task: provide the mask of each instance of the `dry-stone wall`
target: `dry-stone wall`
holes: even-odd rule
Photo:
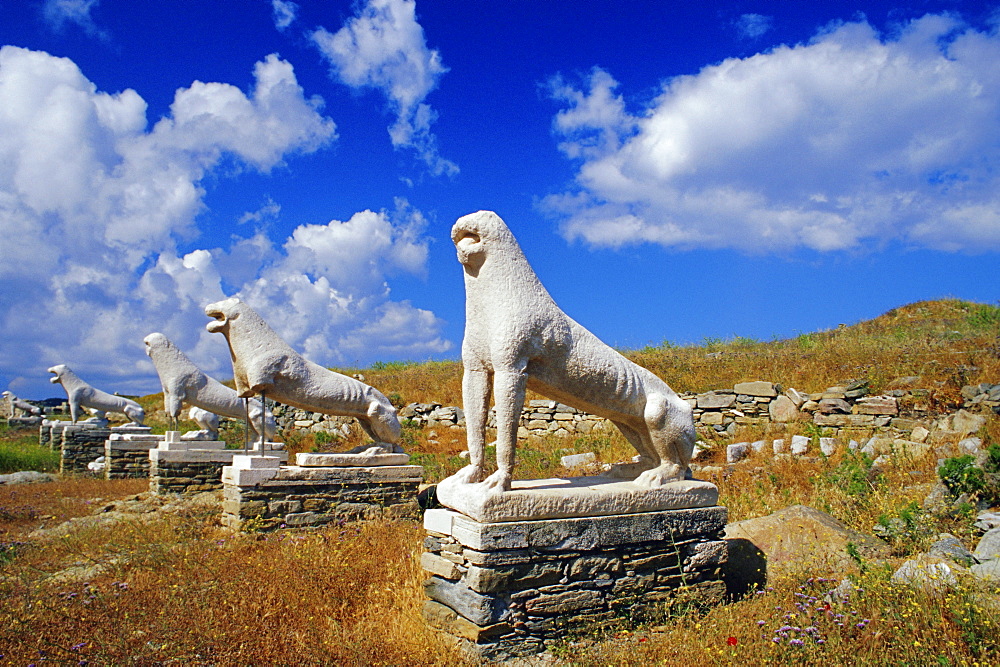
[[[929,422],[940,415],[931,414],[927,392],[921,389],[891,390],[872,396],[866,381],[851,382],[812,393],[808,393],[767,381],[752,381],[699,394],[685,393],[680,396],[693,407],[695,422],[702,435],[733,435],[739,427],[809,422],[824,428],[830,435],[848,435],[859,429],[883,429],[906,433],[918,428],[929,428]],[[607,421],[552,400],[530,400],[522,412],[518,433],[521,438],[549,435],[563,436],[578,435],[612,427]],[[403,424],[424,428],[465,428],[465,416],[461,408],[433,403],[410,403],[398,411]],[[275,415],[284,431],[299,429],[314,432],[346,433],[353,419],[327,416],[277,405]],[[1000,384],[983,383],[962,388],[966,409],[1000,411]],[[494,426],[492,410],[488,426]]]

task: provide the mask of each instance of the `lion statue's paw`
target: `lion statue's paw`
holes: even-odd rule
[[[634,483],[638,486],[646,488],[656,488],[671,482],[685,479],[685,471],[675,464],[662,464],[662,465],[642,473],[635,479]]]
[[[488,493],[497,493],[511,490],[512,480],[512,474],[498,470],[483,481],[482,484]]]
[[[453,479],[456,483],[471,484],[482,482],[485,477],[485,470],[480,466],[471,464],[464,467],[457,472],[448,479]]]

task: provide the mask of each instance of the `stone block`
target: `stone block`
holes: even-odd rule
[[[893,416],[898,414],[898,404],[896,398],[887,396],[873,396],[860,399],[854,406],[852,411],[856,414],[885,415]]]
[[[602,597],[598,592],[593,590],[585,589],[581,590],[574,590],[546,595],[541,595],[526,602],[525,609],[531,615],[564,614],[589,609],[594,609],[599,607]]]
[[[508,602],[502,598],[480,594],[459,583],[452,582],[437,576],[433,576],[424,583],[426,596],[433,600],[446,605],[465,618],[479,626],[486,626],[494,624],[500,621],[508,606]]]
[[[702,414],[699,420],[700,423],[706,425],[722,425],[724,421],[724,417],[721,412],[709,411]]]
[[[731,393],[720,393],[711,392],[696,396],[696,407],[700,409],[724,409],[732,407],[736,401],[736,396]]]
[[[531,519],[559,518],[647,512],[683,508],[715,506],[718,498],[718,490],[713,484],[696,480],[685,480],[670,482],[657,487],[645,488],[616,478],[595,476],[536,480],[516,480],[509,492],[491,494],[478,493],[476,486],[454,481],[454,477],[445,480],[437,486],[437,498],[443,506],[452,508],[477,521],[488,523],[511,521],[522,518]]]
[[[422,569],[434,575],[450,580],[457,580],[463,575],[455,563],[432,553],[425,552],[421,556],[421,565]]]
[[[627,543],[663,540],[673,543],[688,536],[713,532],[725,525],[726,509],[722,507],[709,507],[633,514],[499,523],[479,523],[456,513],[453,517],[452,536],[466,547],[480,551],[503,549],[532,549],[540,551],[567,551],[602,548]]]
[[[734,386],[734,392],[737,394],[742,394],[747,396],[772,398],[777,396],[777,392],[774,384],[769,382],[761,381],[739,383]]]

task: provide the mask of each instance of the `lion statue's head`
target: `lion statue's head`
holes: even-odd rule
[[[240,317],[243,309],[243,302],[235,296],[209,305],[205,309],[206,315],[216,320],[206,325],[206,329],[212,333],[220,333],[227,334],[229,330],[230,322],[234,321]]]
[[[63,375],[68,371],[68,367],[62,363],[58,365],[54,366],[47,369],[47,372],[54,374],[54,377],[49,379],[51,383],[59,383]]]
[[[146,336],[143,340],[145,347],[145,351],[148,356],[152,357],[153,353],[158,350],[174,348],[172,343],[164,334],[157,332],[153,332]]]
[[[476,273],[493,253],[503,253],[523,257],[520,247],[514,236],[501,218],[493,211],[480,211],[459,218],[451,229],[451,237],[456,249],[459,262],[470,272]]]

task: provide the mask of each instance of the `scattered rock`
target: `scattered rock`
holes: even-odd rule
[[[7,484],[11,485],[18,484],[23,484],[42,483],[55,481],[57,477],[48,473],[32,471],[21,471],[8,474],[0,475],[0,484]]]
[[[1000,513],[984,511],[979,513],[975,523],[975,527],[980,530],[985,532],[995,528],[1000,527]]]
[[[938,535],[936,541],[931,546],[927,553],[930,555],[949,559],[958,564],[968,567],[979,563],[976,558],[955,536],[945,533]]]
[[[562,467],[571,468],[583,466],[595,463],[597,459],[596,454],[592,452],[585,452],[587,453],[573,454],[564,456],[560,459]]]
[[[810,445],[810,437],[799,435],[794,435],[791,439],[791,446],[790,450],[793,455],[803,455],[807,453]]]
[[[905,562],[891,577],[891,582],[930,592],[940,593],[957,586],[959,576],[970,574],[969,570],[945,558],[928,554],[923,554]]]
[[[1000,558],[1000,528],[993,528],[985,533],[974,550],[973,555],[981,562]]]

